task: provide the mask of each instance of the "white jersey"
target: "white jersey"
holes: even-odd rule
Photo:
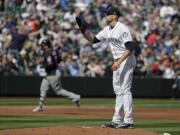
[[[129,29],[125,24],[118,22],[117,23],[114,28],[110,28],[110,26],[107,26],[96,35],[96,38],[102,41],[107,41],[109,43],[114,60],[115,59],[116,59],[120,58],[123,53],[126,49],[125,45],[124,44],[128,41],[132,41],[132,37]]]

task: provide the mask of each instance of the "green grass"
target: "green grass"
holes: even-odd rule
[[[79,117],[63,115],[49,115],[47,116],[0,116],[0,130],[6,129],[25,128],[30,128],[43,127],[68,125],[69,126],[93,126],[99,126],[105,122],[110,121],[110,119],[95,118]],[[171,133],[173,135],[179,135],[180,133],[180,121],[170,120],[146,120],[139,120],[135,121],[135,127],[138,128],[142,128],[153,131],[158,132],[164,133],[165,132]]]
[[[133,103],[135,107],[139,107],[152,108],[180,108],[180,100],[164,99],[134,99],[134,102]]]
[[[0,130],[5,129],[22,128],[30,128],[41,127],[56,126],[67,125],[71,126],[76,125],[89,125],[93,126],[100,125],[107,120],[105,119],[92,119],[94,118],[89,119],[86,117],[82,117],[62,115],[49,115],[47,116],[0,116]]]
[[[58,126],[65,125],[72,126],[76,125],[89,126],[98,126],[105,122],[110,121],[110,119],[94,118],[81,117],[77,116],[69,115],[57,115],[35,116],[4,116],[0,115],[0,130],[6,129],[23,128],[47,127],[52,126]],[[171,133],[171,135],[180,135],[180,121],[176,120],[160,120],[156,119],[158,120],[135,120],[135,127],[138,128],[143,128],[148,130],[152,130],[152,131],[164,133],[164,132]],[[180,108],[180,100],[160,99],[134,99],[132,104],[136,107],[153,108]],[[84,106],[95,106],[114,107],[114,98],[83,98],[81,101],[81,105]],[[37,105],[38,102],[38,98],[0,98],[0,105]],[[69,106],[73,105],[70,101],[64,98],[47,98],[46,103],[49,105],[58,105]]]
[[[180,100],[161,99],[160,99],[133,99],[133,105],[136,107],[153,108],[180,108]],[[110,106],[114,107],[115,99],[113,98],[82,98],[81,103],[81,105],[86,106],[105,106],[110,107]],[[38,98],[0,98],[0,105],[37,105],[38,101]],[[45,102],[49,105],[65,105],[69,106],[73,104],[68,100],[64,98],[47,98]]]

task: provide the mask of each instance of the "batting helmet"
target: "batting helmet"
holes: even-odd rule
[[[41,43],[41,48],[43,49],[47,47],[48,49],[51,45],[51,43],[49,39],[44,39]]]
[[[106,15],[117,15],[119,17],[120,16],[120,12],[118,8],[112,6],[108,6],[105,10],[106,11],[104,11]]]

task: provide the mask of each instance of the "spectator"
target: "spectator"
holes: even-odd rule
[[[0,10],[1,12],[4,11],[4,0],[1,0],[0,3]]]
[[[40,55],[39,44],[43,39],[47,38],[51,39],[53,46],[59,51],[63,51],[63,60],[58,65],[58,73],[65,76],[111,76],[111,73],[109,69],[109,61],[112,61],[112,57],[110,54],[110,48],[104,43],[99,44],[89,45],[77,29],[77,27],[74,22],[75,16],[85,15],[85,19],[88,23],[89,29],[87,30],[97,33],[106,23],[104,18],[105,16],[103,12],[106,7],[110,5],[116,5],[121,9],[122,17],[120,21],[127,24],[133,30],[134,36],[139,44],[142,53],[137,58],[137,66],[135,70],[135,76],[147,77],[151,76],[158,77],[166,77],[170,78],[173,77],[173,72],[176,72],[180,59],[180,41],[179,37],[180,23],[178,1],[168,0],[170,1],[143,1],[123,0],[119,1],[115,0],[82,0],[78,1],[54,0],[24,0],[22,4],[22,0],[5,0],[0,3],[4,8],[0,15],[0,70],[6,69],[6,64],[7,58],[2,56],[10,56],[14,59],[16,59],[16,66],[8,66],[7,69],[10,67],[15,67],[12,72],[8,72],[8,74],[14,74],[35,75],[34,71],[38,65],[38,61],[36,56]],[[165,61],[169,61],[171,66],[169,68]],[[93,57],[98,58],[95,63]],[[72,59],[73,56],[77,56],[77,59]],[[106,61],[102,59],[106,57]]]

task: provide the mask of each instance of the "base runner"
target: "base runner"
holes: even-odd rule
[[[77,107],[80,107],[80,95],[70,92],[69,91],[64,89],[62,86],[60,78],[61,78],[59,74],[58,76],[56,73],[57,65],[58,64],[60,60],[58,56],[58,53],[53,52],[51,49],[51,42],[47,39],[46,39],[42,41],[41,46],[41,47],[43,51],[42,62],[41,67],[38,68],[39,72],[44,75],[43,79],[41,83],[40,90],[40,95],[39,104],[35,109],[34,107],[33,112],[37,112],[45,110],[44,109],[44,101],[47,95],[48,90],[51,88],[53,89],[56,94],[62,96],[66,97],[71,100],[71,101],[77,105]]]

